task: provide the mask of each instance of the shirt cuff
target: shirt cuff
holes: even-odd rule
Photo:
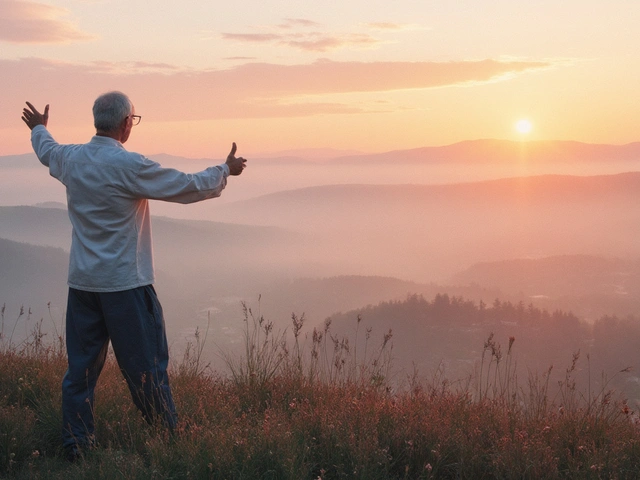
[[[218,166],[222,171],[225,178],[229,176],[230,175],[230,171],[228,166],[226,163]]]

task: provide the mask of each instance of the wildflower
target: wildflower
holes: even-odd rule
[[[432,467],[430,463],[427,463],[424,468],[428,473],[431,473],[433,468]]]

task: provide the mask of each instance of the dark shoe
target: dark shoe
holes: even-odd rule
[[[78,448],[78,447],[74,445],[66,450],[66,454],[65,457],[67,461],[71,463],[75,463],[76,462],[82,458],[82,454]]]

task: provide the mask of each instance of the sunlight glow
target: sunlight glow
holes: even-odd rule
[[[517,122],[516,123],[515,127],[518,132],[522,134],[527,134],[531,132],[532,128],[533,127],[531,122],[527,119],[522,119]]]

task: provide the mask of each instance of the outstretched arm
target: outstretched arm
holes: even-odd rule
[[[22,119],[28,127],[32,130],[38,125],[42,125],[46,127],[48,122],[48,118],[49,104],[45,106],[44,114],[41,114],[31,103],[27,102],[26,103],[29,108],[24,108],[23,111]]]
[[[246,166],[246,159],[239,157],[236,158],[235,155],[237,148],[235,142],[232,144],[232,148],[226,160],[226,163],[229,168],[230,175],[236,176],[241,174]]]

